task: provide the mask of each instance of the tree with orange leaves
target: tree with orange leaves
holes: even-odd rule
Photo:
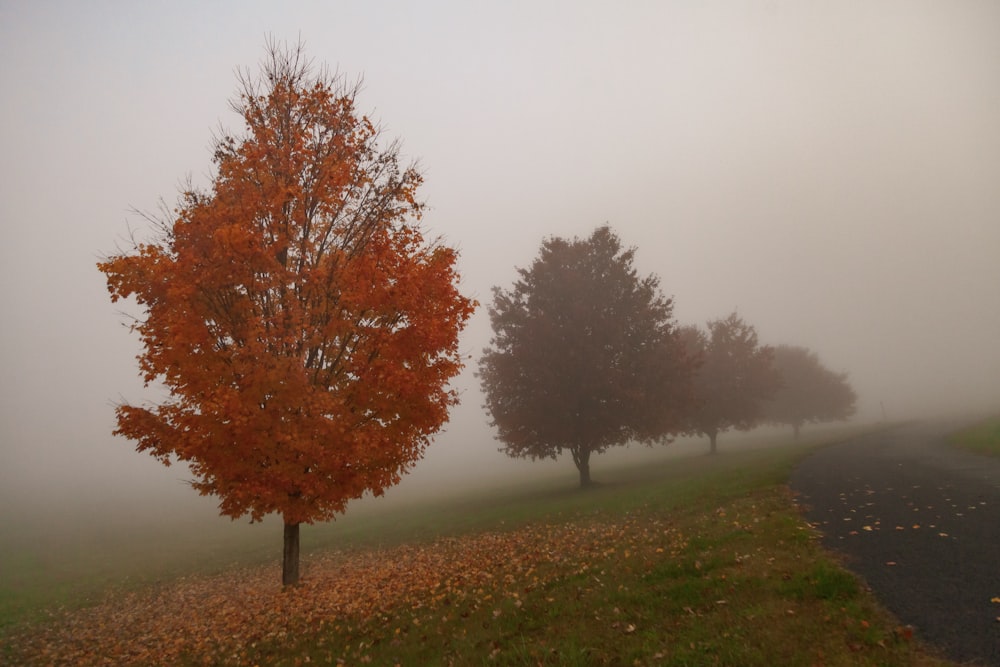
[[[298,583],[299,524],[330,520],[367,491],[379,496],[418,460],[458,399],[447,383],[462,367],[457,338],[477,304],[458,292],[455,249],[425,240],[419,225],[423,204],[415,197],[422,179],[415,166],[400,167],[398,141],[382,148],[379,129],[354,110],[358,87],[311,67],[300,45],[290,49],[271,42],[259,76],[241,73],[233,108],[245,121],[244,135],[217,137],[214,148],[215,174],[210,191],[186,188],[175,211],[148,219],[156,224],[155,241],[139,242],[99,263],[114,302],[134,296],[144,315],[130,324],[144,345],[137,360],[145,383],[162,382],[170,394],[158,405],[118,405],[116,434],[125,436],[166,465],[186,461],[195,477],[191,485],[203,495],[218,496],[222,515],[256,521],[276,512],[284,521],[283,585]]]

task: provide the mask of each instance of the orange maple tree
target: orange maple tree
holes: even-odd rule
[[[477,304],[459,293],[455,249],[425,239],[418,224],[424,206],[415,196],[422,179],[415,166],[400,167],[398,141],[382,148],[379,129],[354,110],[358,87],[311,67],[300,45],[289,49],[270,43],[259,76],[239,74],[239,93],[231,105],[245,120],[245,135],[217,137],[214,148],[215,177],[210,191],[187,188],[174,212],[149,219],[158,224],[154,242],[139,242],[97,264],[106,277],[112,301],[134,297],[144,314],[130,325],[142,338],[139,367],[146,383],[163,382],[170,394],[156,405],[118,405],[116,431],[167,465],[176,460],[189,463],[196,491],[220,497],[220,513],[234,518],[249,515],[253,522],[275,512],[284,518],[284,585],[298,583],[299,524],[332,519],[351,500],[369,491],[377,495],[400,480],[444,423],[458,396],[447,384],[462,368],[457,337]]]

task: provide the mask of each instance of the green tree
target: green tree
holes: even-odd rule
[[[707,322],[707,332],[695,326],[682,327],[681,336],[690,355],[701,360],[694,378],[695,405],[689,414],[688,425],[689,431],[709,436],[711,454],[717,453],[717,435],[729,429],[748,430],[760,422],[764,402],[775,392],[779,381],[772,364],[772,348],[759,345],[757,331],[734,312],[725,318]]]
[[[411,467],[445,421],[457,397],[446,384],[462,367],[457,337],[476,304],[457,292],[456,251],[442,244],[425,242],[420,229],[419,172],[399,166],[398,143],[382,147],[376,127],[355,112],[355,88],[310,67],[300,47],[289,50],[271,44],[259,77],[241,76],[239,95],[231,104],[244,120],[246,135],[219,137],[214,150],[215,174],[211,191],[185,191],[176,211],[158,220],[159,236],[99,263],[114,301],[134,297],[145,314],[132,325],[144,345],[138,364],[146,383],[163,382],[170,394],[156,406],[119,405],[116,431],[167,465],[178,459],[189,464],[198,493],[220,497],[220,513],[232,517],[281,514],[284,524],[283,584],[299,582],[299,524],[329,520],[366,491],[379,495]]]
[[[773,349],[773,363],[781,379],[781,384],[771,399],[764,403],[764,418],[771,423],[792,425],[796,439],[803,425],[808,422],[820,422],[849,419],[856,410],[856,395],[848,381],[846,373],[835,373],[824,366],[814,352],[804,347],[780,345]]]
[[[494,336],[479,363],[479,374],[489,415],[508,456],[534,459],[553,458],[568,450],[579,473],[581,488],[591,484],[590,456],[630,441],[647,443],[664,442],[681,430],[689,396],[692,365],[678,339],[676,325],[672,318],[672,300],[662,297],[657,276],[640,277],[633,265],[635,248],[623,249],[619,238],[606,226],[597,228],[588,239],[549,238],[542,243],[539,256],[529,269],[518,269],[520,279],[509,289],[494,288],[490,315]]]

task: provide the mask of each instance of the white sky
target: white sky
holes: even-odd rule
[[[641,269],[658,274],[681,323],[702,323],[737,309],[766,342],[810,346],[833,370],[850,372],[864,417],[903,417],[964,403],[1000,408],[1000,4],[990,0],[691,2],[58,2],[0,1],[0,299],[3,382],[0,386],[0,485],[31,481],[38,494],[55,485],[137,489],[157,474],[177,478],[111,435],[114,401],[142,398],[133,356],[137,351],[94,265],[137,220],[128,208],[153,210],[161,196],[170,203],[186,175],[207,183],[212,130],[242,125],[226,104],[236,89],[235,67],[257,67],[267,34],[293,43],[301,35],[310,56],[366,83],[360,102],[426,171],[427,227],[461,248],[465,289],[483,302],[462,343],[475,362],[490,336],[485,307],[492,285],[510,285],[516,267],[530,264],[544,235],[585,235],[607,221],[638,253]],[[492,466],[500,462],[471,372],[459,379],[465,402],[429,453],[426,465]]]

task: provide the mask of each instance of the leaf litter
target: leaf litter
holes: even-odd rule
[[[556,579],[588,572],[591,562],[617,550],[621,557],[649,562],[678,553],[686,544],[680,532],[663,521],[626,517],[620,522],[532,525],[505,532],[491,532],[368,551],[327,551],[306,557],[301,585],[286,591],[280,587],[272,565],[235,569],[219,575],[187,577],[136,591],[111,593],[98,605],[74,611],[53,611],[51,621],[26,627],[0,640],[0,654],[27,665],[124,665],[191,664],[234,665],[252,664],[271,647],[319,639],[326,633],[344,633],[367,642],[407,627],[455,622],[481,607],[494,608],[503,600],[520,609],[523,596]]]

